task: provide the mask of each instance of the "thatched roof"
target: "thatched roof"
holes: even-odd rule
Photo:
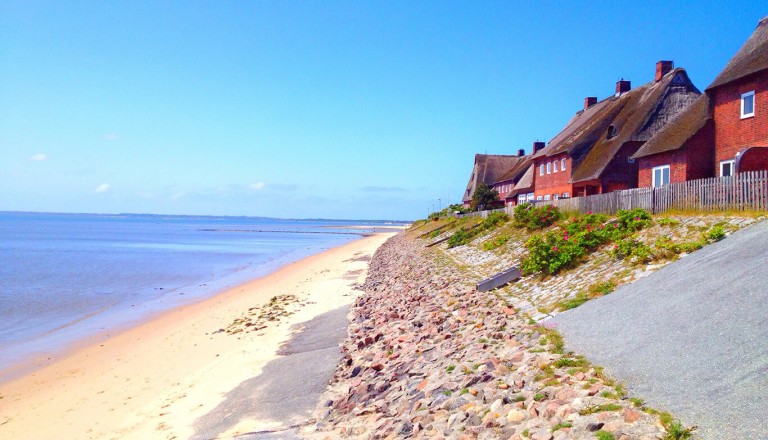
[[[576,182],[599,178],[610,162],[624,144],[630,141],[646,141],[671,119],[701,94],[690,81],[684,69],[678,68],[668,73],[658,82],[653,81],[618,96],[612,96],[578,113],[569,123],[536,157],[551,156],[566,152],[572,160],[571,182]],[[609,137],[609,131],[615,134]]]
[[[721,72],[707,88],[707,90],[726,84],[760,71],[768,69],[768,16],[759,21],[757,27],[750,37],[735,55],[734,55]]]
[[[659,131],[656,135],[652,136],[632,157],[638,158],[679,149],[712,119],[710,111],[710,100],[707,94],[703,94]]]
[[[526,170],[522,176],[518,181],[513,190],[514,193],[526,192],[530,192],[534,185],[534,173],[535,171],[533,163]]]
[[[520,160],[516,161],[514,165],[498,178],[496,182],[513,181],[517,181],[531,164],[532,160],[531,154],[526,156],[519,156]]]
[[[517,165],[521,160],[526,160],[526,156],[506,155],[494,155],[476,154],[472,173],[466,188],[463,198],[463,202],[470,202],[476,188],[479,184],[484,183],[490,186],[499,181],[499,178]]]

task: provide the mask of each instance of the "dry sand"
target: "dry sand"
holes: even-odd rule
[[[193,422],[217,406],[225,394],[247,379],[259,375],[265,364],[275,358],[280,344],[289,339],[291,326],[350,303],[358,293],[353,286],[364,281],[370,256],[393,232],[367,237],[293,263],[272,274],[227,291],[202,302],[170,311],[145,323],[92,345],[75,350],[64,358],[16,380],[0,385],[0,438],[17,439],[123,439],[188,438],[194,433]],[[275,295],[296,295],[300,301],[285,307],[294,314],[268,324],[266,329],[233,334],[218,330],[228,328],[234,321],[247,315],[251,308],[258,306],[257,314]],[[245,420],[227,435],[270,428],[262,420]]]

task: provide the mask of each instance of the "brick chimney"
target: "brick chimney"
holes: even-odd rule
[[[584,100],[584,109],[586,109],[597,103],[597,97],[586,97]]]
[[[535,153],[541,150],[545,147],[545,142],[537,141],[533,143],[533,153]]]
[[[656,62],[656,66],[655,81],[657,82],[661,80],[664,75],[665,75],[674,69],[674,65],[673,61],[665,60]]]
[[[525,156],[525,150],[523,149],[519,149],[518,152],[518,156],[521,157]]]
[[[618,96],[631,90],[631,82],[632,81],[620,79],[616,84],[616,96]]]

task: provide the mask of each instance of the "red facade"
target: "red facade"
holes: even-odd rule
[[[715,152],[713,174],[720,175],[720,162],[730,160],[734,160],[739,152],[749,147],[768,146],[768,71],[762,71],[739,80],[717,87],[710,91],[714,104],[714,117],[715,125],[714,136]],[[754,116],[741,117],[742,94],[754,91]]]
[[[534,171],[534,194],[537,200],[540,196],[543,200],[548,195],[551,199],[563,197],[571,197],[573,194],[573,187],[570,182],[571,176],[571,160],[565,152],[551,157],[544,156],[534,159],[535,168]],[[563,169],[563,159],[565,159],[565,169]]]

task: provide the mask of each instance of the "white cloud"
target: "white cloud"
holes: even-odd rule
[[[96,187],[95,192],[100,193],[106,192],[110,187],[111,186],[107,183],[104,183]]]
[[[43,161],[47,159],[47,157],[46,155],[42,153],[37,153],[39,154],[35,154],[30,157],[29,160],[34,161]]]
[[[249,186],[251,189],[256,190],[261,190],[265,188],[266,186],[267,185],[263,182],[258,182],[250,185]]]

